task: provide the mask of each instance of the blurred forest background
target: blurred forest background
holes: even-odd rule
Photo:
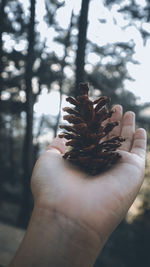
[[[89,82],[91,89],[91,97],[96,97],[100,95],[106,95],[112,98],[112,104],[118,103],[123,105],[124,111],[129,110],[136,112],[138,126],[147,128],[148,135],[148,144],[150,145],[150,108],[150,99],[143,103],[130,91],[125,88],[125,82],[134,80],[128,70],[128,64],[141,64],[134,58],[136,43],[133,36],[131,40],[124,42],[119,39],[115,42],[104,43],[103,36],[100,37],[102,41],[100,44],[87,37],[88,27],[90,23],[88,16],[92,3],[96,0],[80,0],[80,11],[72,10],[65,11],[67,1],[55,0],[44,0],[45,12],[43,16],[38,14],[37,6],[40,0],[0,0],[0,187],[0,222],[26,229],[33,206],[33,202],[29,184],[33,166],[38,156],[57,133],[59,124],[62,119],[61,108],[67,95],[77,96],[79,83],[85,81]],[[95,266],[144,267],[150,266],[150,190],[150,152],[148,152],[147,161],[146,177],[145,182],[139,195],[124,221],[119,226],[106,245]],[[150,21],[150,1],[122,0],[102,0],[103,6],[110,14],[114,7],[120,16],[125,18],[126,22],[125,26],[120,25],[124,31],[129,27],[135,27],[139,33],[145,46],[150,36],[150,30],[145,27]],[[48,107],[51,112],[44,114],[40,106],[41,113],[36,112],[42,98],[43,109],[49,92],[52,97]],[[101,28],[108,23],[105,14],[97,20]],[[47,33],[42,37],[42,30],[39,26],[41,21],[47,25]],[[65,19],[65,12],[70,12],[70,20],[67,27],[63,27]],[[114,25],[118,26],[118,21],[113,17]],[[53,108],[54,102],[56,102],[55,113]],[[98,59],[93,63],[92,58]],[[109,31],[104,34],[109,34]]]

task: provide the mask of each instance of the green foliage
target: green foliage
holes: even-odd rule
[[[104,0],[104,2],[107,7],[112,8],[114,4],[117,4],[118,6],[118,12],[122,13],[124,16],[128,21],[128,26],[130,26],[132,25],[138,29],[141,34],[141,35],[143,39],[145,45],[146,43],[150,36],[150,32],[145,28],[144,27],[144,23],[148,23],[150,20],[150,9],[149,0],[143,1],[143,2],[141,1],[131,0],[127,2],[122,0]]]

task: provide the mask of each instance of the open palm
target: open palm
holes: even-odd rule
[[[134,200],[140,188],[143,181],[145,165],[146,135],[144,129],[137,129],[135,132],[135,116],[133,112],[128,112],[122,117],[122,109],[120,105],[115,106],[116,111],[111,118],[112,121],[120,121],[120,125],[115,128],[111,134],[112,135],[121,135],[126,139],[119,151],[122,157],[115,166],[99,175],[92,177],[88,176],[76,168],[74,168],[62,158],[62,155],[65,151],[65,144],[63,139],[56,138],[48,148],[48,150],[40,157],[35,166],[32,177],[31,186],[35,202],[48,207],[75,221],[81,225],[85,225],[99,236],[104,242],[110,234],[123,218]]]

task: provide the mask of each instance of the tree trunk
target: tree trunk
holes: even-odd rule
[[[3,88],[3,80],[2,76],[3,66],[3,59],[2,61],[3,53],[3,42],[2,38],[4,27],[4,17],[5,15],[4,10],[6,2],[6,0],[1,0],[0,9],[0,127],[2,123],[2,117],[1,110],[2,112],[1,101],[1,95]],[[1,138],[1,129],[0,131],[0,140]]]
[[[84,82],[85,70],[84,72],[85,58],[86,41],[88,22],[88,13],[90,0],[82,0],[81,13],[80,11],[79,22],[79,28],[78,39],[78,43],[76,59],[76,72],[75,91],[75,96],[78,96],[79,94],[79,84],[80,82]]]
[[[3,70],[3,63],[2,59],[3,55],[3,45],[2,36],[4,28],[4,15],[5,15],[4,11],[6,0],[1,0],[0,9],[0,102],[1,100],[1,94],[3,86],[2,72]]]
[[[20,216],[19,217],[19,223],[18,221],[19,226],[25,228],[27,225],[29,220],[32,207],[31,206],[31,201],[30,180],[31,176],[34,162],[33,161],[34,157],[33,150],[33,111],[34,99],[32,91],[32,80],[33,72],[32,70],[34,62],[34,54],[35,32],[35,8],[36,0],[31,0],[30,15],[30,19],[28,37],[28,51],[26,65],[25,81],[26,83],[26,128],[24,144],[23,155],[23,168],[24,172],[23,183],[23,199]]]

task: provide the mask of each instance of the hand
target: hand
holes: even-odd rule
[[[40,158],[36,163],[32,177],[31,186],[35,201],[35,205],[39,205],[54,210],[76,222],[82,225],[85,225],[104,243],[111,233],[120,222],[126,214],[129,208],[133,202],[142,184],[144,176],[145,163],[146,141],[146,134],[144,129],[137,129],[135,132],[135,114],[132,112],[128,112],[122,117],[122,108],[119,104],[115,106],[116,111],[112,116],[111,121],[120,121],[120,125],[115,128],[111,134],[112,135],[121,135],[126,139],[119,151],[122,157],[117,164],[110,169],[97,176],[91,177],[88,176],[79,170],[69,165],[62,157],[62,155],[65,151],[65,141],[57,137],[48,148],[48,149]]]
[[[132,112],[128,112],[122,117],[122,106],[115,106],[116,111],[111,118],[112,121],[120,120],[120,125],[113,129],[112,135],[122,135],[126,139],[119,151],[122,157],[120,161],[110,169],[97,176],[90,177],[76,168],[74,168],[66,161],[61,157],[65,150],[65,140],[56,138],[48,148],[48,150],[40,157],[35,166],[31,181],[31,187],[33,194],[35,203],[31,219],[23,241],[16,255],[10,265],[10,267],[47,267],[51,266],[60,267],[92,267],[100,251],[111,233],[124,217],[135,198],[140,188],[144,178],[146,143],[146,134],[144,129],[137,129],[135,132],[135,114]]]

